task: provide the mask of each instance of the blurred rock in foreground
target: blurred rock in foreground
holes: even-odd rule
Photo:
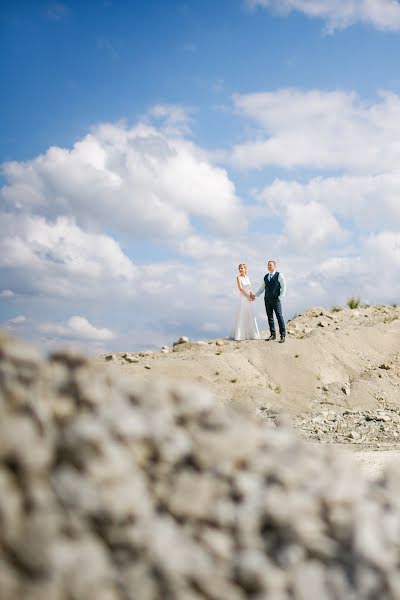
[[[317,450],[297,440],[291,432],[281,428],[270,429],[257,417],[220,407],[204,389],[160,381],[152,384],[113,379],[111,372],[89,363],[85,358],[67,351],[44,360],[26,345],[2,336],[0,343],[0,593],[1,600],[103,600],[290,599],[382,599],[400,597],[400,477],[390,474],[377,485],[363,480],[351,462],[324,449]]]

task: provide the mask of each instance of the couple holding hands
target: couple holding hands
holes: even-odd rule
[[[247,274],[247,265],[243,263],[238,265],[239,273],[237,277],[237,284],[240,294],[240,300],[235,322],[230,338],[237,340],[260,339],[260,336],[256,320],[253,313],[252,302],[264,292],[265,307],[268,319],[270,334],[266,341],[272,341],[276,339],[276,335],[274,319],[274,311],[278,322],[280,335],[280,343],[284,343],[286,335],[285,325],[282,313],[280,298],[284,297],[286,292],[286,286],[283,274],[276,271],[276,262],[270,259],[267,264],[268,273],[265,275],[263,283],[255,295],[252,291],[251,282]]]

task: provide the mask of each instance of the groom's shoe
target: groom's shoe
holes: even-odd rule
[[[280,341],[279,339],[279,343],[285,343],[285,336],[281,336]]]
[[[275,334],[272,334],[269,336],[270,337],[265,340],[267,341],[272,341],[276,340],[276,336]]]

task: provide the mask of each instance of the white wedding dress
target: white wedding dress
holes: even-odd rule
[[[260,339],[260,336],[256,320],[254,316],[252,302],[245,296],[239,292],[240,296],[238,308],[237,309],[235,322],[230,335],[231,339],[239,340]],[[251,280],[246,275],[245,277],[239,276],[239,279],[244,290],[249,293],[251,289]]]

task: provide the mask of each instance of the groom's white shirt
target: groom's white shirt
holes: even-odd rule
[[[280,284],[281,287],[280,294],[279,298],[284,297],[285,297],[286,291],[286,285],[284,277],[282,273],[279,273],[278,280]],[[263,281],[262,285],[256,293],[255,296],[257,297],[263,293],[265,289],[265,281]],[[275,271],[271,274],[271,276],[275,275],[276,271]]]

